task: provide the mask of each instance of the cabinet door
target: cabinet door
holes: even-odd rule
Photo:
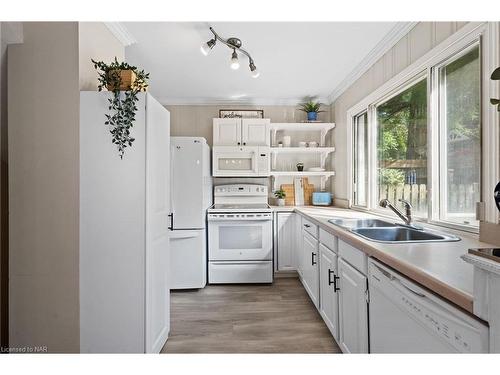
[[[332,251],[322,244],[319,244],[320,260],[320,312],[325,322],[335,339],[338,341],[339,337],[338,324],[338,317],[339,313],[338,306],[338,294],[335,288],[337,273],[337,255]]]
[[[306,232],[304,231],[303,243],[304,263],[304,271],[303,282],[304,286],[310,297],[312,301],[317,308],[319,307],[319,290],[318,249],[318,241]]]
[[[286,270],[295,270],[296,268],[294,249],[295,245],[295,218],[296,214],[292,213],[279,212],[277,215],[277,233],[278,237],[277,250],[277,263],[279,271]]]
[[[237,146],[241,144],[241,119],[235,118],[224,118],[220,119],[213,119],[213,146]]]
[[[297,271],[300,277],[303,277],[304,263],[303,259],[304,259],[303,243],[302,224],[302,216],[297,214],[296,213],[295,222],[295,241],[296,241],[294,250],[297,268]]]
[[[368,353],[368,311],[366,297],[367,285],[367,281],[366,277],[347,263],[341,257],[338,262],[338,270],[340,278],[339,304],[340,316],[340,340],[339,344],[344,353]]]
[[[270,119],[242,119],[242,144],[249,146],[255,145],[260,146],[270,146],[270,130],[269,132]]]
[[[148,94],[146,108],[147,128],[146,135],[147,139],[146,154],[146,301],[146,335],[145,340],[146,346],[145,351],[149,353],[159,353],[167,339],[170,326],[170,317],[169,310],[170,306],[169,273],[169,244],[168,215],[170,211],[170,170],[169,166],[170,146],[170,116],[167,110]]]

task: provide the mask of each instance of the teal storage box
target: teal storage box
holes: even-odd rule
[[[332,194],[328,192],[313,192],[312,197],[312,204],[314,205],[323,206],[327,206],[331,205],[332,199]]]

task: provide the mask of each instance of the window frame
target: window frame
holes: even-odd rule
[[[442,104],[443,89],[442,84],[441,69],[459,59],[476,48],[479,48],[480,77],[482,76],[481,39],[479,36],[476,40],[470,43],[462,49],[439,63],[430,68],[433,94],[431,105],[436,115],[431,118],[433,128],[439,134],[432,139],[437,143],[436,152],[432,162],[432,169],[437,172],[436,175],[437,189],[433,189],[431,200],[437,202],[435,209],[430,212],[429,221],[431,224],[441,225],[456,229],[474,232],[478,232],[478,226],[462,224],[445,220],[441,218],[442,211],[446,209],[448,203],[441,197],[444,195],[442,190],[446,184],[447,177],[446,173],[439,173],[445,168],[443,164],[447,157],[446,147],[443,147],[442,142],[446,142],[447,134],[446,135],[447,124],[442,121],[443,116],[446,117],[446,108]],[[480,141],[481,147],[480,178],[480,191],[479,202],[483,202],[483,154],[483,139],[484,135],[482,130],[483,124],[483,114],[480,109],[480,116],[481,134]],[[481,93],[479,103],[481,109],[484,104]],[[480,94],[482,91],[483,82],[480,79]]]
[[[369,137],[369,179],[367,207],[355,206],[353,198],[353,187],[354,147],[348,154],[348,186],[349,206],[355,210],[367,211],[383,216],[390,216],[390,212],[378,208],[374,186],[374,171],[376,167],[376,156],[373,149],[376,144],[376,105],[388,100],[425,77],[427,78],[428,159],[428,218],[423,220],[427,223],[470,232],[477,233],[479,228],[440,220],[439,200],[440,192],[439,161],[439,127],[439,113],[435,103],[439,99],[437,87],[440,81],[436,79],[439,72],[438,67],[457,59],[479,44],[481,77],[481,165],[481,201],[487,195],[488,187],[500,178],[500,161],[496,160],[500,154],[500,132],[497,128],[499,115],[493,106],[488,106],[486,98],[497,96],[499,90],[489,82],[489,74],[499,63],[498,49],[500,22],[471,22],[420,58],[347,111],[347,132],[348,144],[353,144],[354,117],[366,111],[368,115]],[[491,201],[481,202],[478,217],[484,221],[497,222],[500,217],[491,198]]]
[[[356,146],[357,134],[357,126],[359,125],[358,120],[361,116],[366,115],[366,132],[367,154],[366,156],[369,162],[369,156],[371,152],[370,135],[369,118],[369,110],[364,110],[353,117],[353,140],[352,144],[353,152],[357,157],[357,153],[358,147]],[[357,199],[355,195],[357,193],[356,170],[356,166],[357,164],[353,157],[353,166],[352,170],[353,182],[353,193],[352,200],[353,206],[362,209],[368,209],[370,206],[370,197],[371,185],[369,167],[367,171],[367,182],[365,199],[366,201],[366,205],[362,205],[356,204]]]
[[[369,108],[371,112],[372,123],[368,126],[372,128],[371,141],[368,142],[372,144],[372,151],[368,158],[372,158],[369,168],[370,173],[369,178],[373,187],[369,192],[373,205],[371,211],[380,215],[387,215],[387,210],[382,208],[378,204],[378,197],[379,195],[377,177],[377,155],[376,157],[378,134],[378,123],[377,108],[388,101],[397,96],[408,89],[424,80],[427,80],[427,91],[429,91],[429,80],[427,71],[425,70],[418,73],[410,79],[393,91],[372,104]],[[429,132],[429,98],[427,94],[427,132]],[[426,221],[429,219],[417,216],[413,216],[415,221]],[[427,174],[429,177],[429,169],[428,170]],[[429,163],[427,166],[429,168]]]

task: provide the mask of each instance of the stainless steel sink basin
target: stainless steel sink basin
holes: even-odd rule
[[[384,227],[395,227],[398,225],[396,224],[377,219],[359,219],[351,218],[353,219],[347,218],[339,218],[335,219],[330,219],[329,222],[347,229],[360,228]]]
[[[360,227],[351,229],[353,233],[355,233],[369,240],[374,241],[388,243],[398,243],[421,242],[441,242],[458,241],[461,239],[452,235],[425,230],[420,230],[396,226],[397,227],[377,228],[372,228]]]

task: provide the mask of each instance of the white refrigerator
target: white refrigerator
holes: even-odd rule
[[[170,289],[192,289],[205,287],[207,280],[207,256],[206,211],[212,204],[212,180],[210,168],[210,149],[205,139],[200,137],[171,137],[171,185],[170,244]]]

